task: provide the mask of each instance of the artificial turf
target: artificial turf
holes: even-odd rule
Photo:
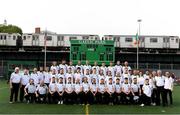
[[[106,105],[89,105],[88,108],[88,113],[86,106],[78,105],[70,105],[44,104],[33,104],[19,103],[9,104],[9,97],[10,91],[8,86],[10,86],[3,80],[1,80],[0,83],[0,114],[88,114],[86,113],[91,114],[180,114],[180,86],[175,86],[173,93],[173,96],[174,102],[172,106],[165,107],[159,106],[149,106],[141,107],[138,105],[112,105],[114,106]]]

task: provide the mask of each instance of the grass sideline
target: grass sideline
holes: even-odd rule
[[[149,106],[141,107],[138,105],[116,105],[112,106],[106,105],[91,105],[87,106],[75,105],[60,105],[36,104],[31,104],[21,103],[9,104],[9,88],[7,83],[6,85],[6,81],[2,80],[0,82],[0,114],[88,114],[86,113],[91,114],[180,114],[180,86],[175,86],[173,93],[174,104],[173,105],[168,107],[154,106]],[[88,113],[87,111],[88,109]]]

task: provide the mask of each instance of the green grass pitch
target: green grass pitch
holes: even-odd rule
[[[10,91],[8,86],[9,86],[5,81],[1,80],[0,83],[0,114],[180,114],[180,86],[175,86],[173,93],[174,104],[173,105],[168,107],[156,106],[149,106],[141,107],[138,105],[112,105],[114,106],[106,105],[89,105],[88,108],[86,106],[78,105],[59,105],[37,104],[33,104],[19,103],[9,104],[9,97]]]

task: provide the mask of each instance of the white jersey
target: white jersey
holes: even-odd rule
[[[71,78],[71,83],[73,83],[73,78],[74,78],[72,73],[66,73],[65,75],[66,83],[68,80],[68,78]]]
[[[109,83],[109,84],[106,85],[107,89],[110,93],[113,93],[114,91],[114,85]]]
[[[98,76],[99,72],[99,66],[93,66],[92,69],[92,71],[95,67],[96,69],[96,73]]]
[[[113,78],[115,75],[115,67],[113,66],[108,66],[107,70],[110,71],[111,71],[111,74]]]
[[[63,92],[65,87],[64,83],[57,83],[57,92]]]
[[[96,81],[96,84],[98,84],[98,75],[96,74],[91,74],[90,77],[92,82],[93,77]]]
[[[122,68],[124,74],[127,68],[128,72],[132,69],[131,68],[130,66],[125,67],[124,65]]]
[[[106,87],[104,83],[102,84],[100,83],[98,87],[98,91],[101,93],[104,93],[106,91]]]
[[[39,84],[36,89],[37,92],[42,95],[45,94],[47,94],[47,89],[48,89],[47,85],[43,84],[45,85],[42,86]]]
[[[55,70],[56,73],[58,73],[59,67],[57,66],[53,66],[53,64],[50,68],[51,71]]]
[[[86,74],[86,71],[87,69],[91,71],[91,65],[85,65],[83,66],[84,74]]]
[[[34,80],[34,84],[36,85],[39,84],[40,80],[39,81],[39,77],[37,73],[31,73],[31,74],[30,78]]]
[[[119,73],[121,75],[123,71],[122,68],[122,66],[120,65],[115,65],[115,67],[114,67],[116,75]]]
[[[14,72],[11,74],[10,81],[11,79],[12,83],[20,83],[21,79],[21,76],[18,72],[18,74]]]
[[[27,88],[28,93],[35,93],[36,91],[36,86],[37,85],[28,83],[25,87],[26,90]]]
[[[48,72],[44,72],[44,83],[50,83],[51,77],[50,73]]]
[[[72,73],[74,74],[76,69],[76,67],[71,65],[72,66],[68,65],[70,66],[67,66],[67,68],[71,68]]]
[[[156,86],[161,87],[159,86],[164,86],[165,78],[164,76],[157,76],[155,77],[156,85]]]
[[[144,84],[142,88],[143,90],[143,92],[146,96],[151,97],[152,92],[152,88],[149,84],[147,85]]]
[[[22,74],[21,80],[21,84],[25,86],[26,85],[29,83],[30,75],[28,74]]]
[[[81,84],[82,82],[83,75],[80,73],[75,73],[74,76],[75,81],[77,81],[77,79],[79,79]]]
[[[73,84],[71,83],[66,83],[65,86],[66,90],[70,92],[72,92],[74,88]]]
[[[169,77],[165,77],[164,89],[174,90],[173,89],[173,83],[174,81],[172,77],[167,78]]]
[[[75,83],[74,86],[74,91],[76,92],[80,92],[82,87],[83,86],[79,83]]]
[[[137,78],[138,84],[140,85],[144,85],[145,80],[144,76],[141,76]]]
[[[50,77],[50,82],[52,82],[52,78],[55,77],[56,81],[55,81],[57,84],[58,75],[56,74],[52,74],[51,72]]]
[[[76,68],[77,71],[77,68],[80,68],[81,73],[83,73],[83,65],[76,65],[75,69]]]
[[[89,74],[88,75],[84,75],[83,78],[84,79],[86,77],[88,81],[89,85],[91,82],[91,78]]]
[[[107,67],[105,66],[106,67],[101,66],[100,68],[103,72],[104,76],[106,76],[107,72]]]
[[[39,82],[40,81],[44,80],[44,73],[39,71],[37,73],[39,78]]]
[[[90,88],[90,85],[88,83],[84,83],[83,81],[82,86],[84,92],[88,92]]]
[[[49,86],[49,90],[53,92],[56,92],[57,87],[56,83],[50,83]]]
[[[130,84],[127,84],[123,83],[122,86],[122,90],[124,90],[124,92],[129,92],[130,90]]]
[[[59,66],[59,70],[62,68],[64,72],[65,75],[67,72],[67,65],[66,64],[64,65],[65,64],[60,64]]]
[[[119,93],[121,90],[121,84],[119,83],[115,83],[114,86],[115,88],[115,92]]]
[[[131,86],[132,91],[134,92],[138,92],[140,88],[140,86],[136,83],[137,84],[132,83]]]
[[[90,88],[92,92],[96,92],[98,87],[97,84],[93,84],[93,82],[90,86]]]
[[[65,75],[63,74],[58,74],[57,77],[58,79],[62,78],[63,79],[63,83],[65,83]]]

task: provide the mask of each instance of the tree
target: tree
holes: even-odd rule
[[[0,25],[0,33],[7,33],[11,34],[14,33],[18,33],[22,35],[22,29],[20,27],[13,25],[7,25],[9,26],[4,25]]]

